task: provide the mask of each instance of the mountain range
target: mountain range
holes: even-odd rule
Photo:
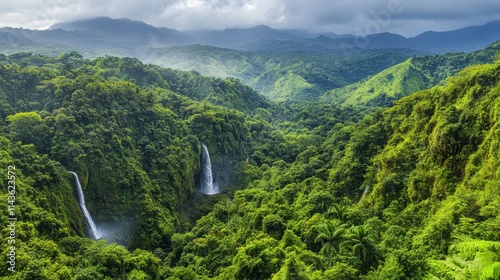
[[[296,279],[313,280],[336,279],[500,279],[500,45],[497,22],[448,32],[428,32],[412,38],[386,33],[360,37],[293,30],[276,30],[265,26],[217,31],[182,32],[126,19],[101,18],[56,24],[48,30],[0,29],[0,162],[9,178],[0,183],[7,192],[0,193],[0,200],[8,202],[9,211],[0,211],[0,219],[11,223],[1,231],[3,246],[0,250],[9,269],[0,270],[0,280],[49,279],[225,279]],[[206,195],[204,177],[209,173],[221,193]],[[91,217],[103,238],[96,241],[93,226],[82,216]],[[78,183],[67,171],[78,173]]]
[[[347,48],[380,49],[390,48],[403,49],[409,49],[431,53],[439,53],[469,51],[478,50],[500,39],[500,21],[491,22],[481,26],[474,26],[446,32],[436,32],[430,31],[411,38],[407,38],[400,35],[388,33],[373,34],[363,37],[348,34],[340,35],[333,33],[316,33],[303,30],[279,30],[262,25],[250,28],[240,29],[229,28],[222,30],[180,31],[163,27],[156,27],[140,21],[136,21],[125,18],[115,19],[105,17],[56,23],[47,30],[31,30],[5,27],[0,29],[2,48],[7,52],[9,46],[13,48],[17,47],[24,48],[33,44],[38,46],[48,44],[62,48],[86,52],[91,56],[99,54],[88,50],[114,49],[115,54],[140,57],[140,52],[147,48],[178,46],[197,44],[244,50],[274,50],[276,46],[283,46],[298,48],[303,50],[312,48],[331,49]],[[13,34],[20,38],[8,38],[6,33]]]
[[[371,101],[382,104],[436,84],[440,81],[472,63],[474,59],[452,66],[441,79],[432,79],[429,73],[414,75],[422,71],[408,62],[398,65],[417,55],[427,55],[433,57],[450,53],[479,51],[500,39],[500,20],[481,25],[444,32],[427,32],[411,38],[389,33],[374,34],[363,37],[346,34],[340,35],[333,33],[316,33],[305,30],[279,30],[262,25],[244,29],[204,30],[183,32],[173,29],[153,26],[140,21],[100,17],[91,19],[57,23],[46,30],[33,30],[5,27],[0,29],[0,52],[7,54],[22,52],[32,52],[54,56],[75,51],[89,58],[104,56],[132,57],[164,67],[190,71],[194,70],[204,75],[219,77],[234,77],[275,101],[323,99],[336,102],[363,103]],[[476,62],[481,63],[489,62],[496,49],[492,48],[489,53],[490,57]],[[400,77],[394,80],[387,77]],[[366,95],[359,99],[359,94]]]

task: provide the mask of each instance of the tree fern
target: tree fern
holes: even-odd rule
[[[459,280],[462,279],[466,279],[465,274],[465,269],[467,266],[467,262],[459,257],[457,256],[451,256],[453,257],[448,257],[444,260],[430,261],[430,265],[433,269],[438,275],[443,275],[450,279],[455,279]],[[434,275],[431,275],[439,280],[440,278]]]
[[[472,239],[465,237],[459,237],[460,242],[459,242],[450,247],[450,252],[455,253],[453,256],[445,258],[446,260],[431,261],[430,264],[434,271],[439,275],[444,275],[452,279],[472,279],[487,280],[500,279],[500,242]]]
[[[481,279],[500,279],[500,262],[496,262],[482,270]]]

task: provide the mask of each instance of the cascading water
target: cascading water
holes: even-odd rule
[[[219,189],[216,183],[213,182],[212,168],[211,164],[210,157],[207,147],[202,143],[202,150],[201,163],[202,165],[201,176],[200,180],[201,186],[200,188],[202,193],[209,195],[211,195],[219,193]]]
[[[369,189],[369,185],[366,185],[363,192],[361,197],[360,200],[360,201],[364,199]]]
[[[91,229],[92,237],[97,240],[101,237],[97,228],[91,216],[86,207],[84,196],[81,185],[79,181],[78,175],[74,172],[72,171],[68,171],[68,173],[72,173],[75,178],[75,181],[77,189],[79,204],[86,219]]]

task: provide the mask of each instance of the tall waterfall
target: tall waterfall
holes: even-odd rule
[[[202,164],[200,180],[201,186],[201,191],[202,193],[210,195],[217,194],[219,191],[217,184],[213,182],[212,166],[211,165],[210,156],[207,148],[202,142],[202,149],[201,164]]]
[[[68,171],[68,173],[72,173],[75,178],[75,181],[77,189],[79,204],[86,219],[91,229],[92,237],[97,240],[101,237],[97,228],[91,216],[86,207],[84,196],[81,185],[79,181],[78,175],[74,172],[72,171]]]

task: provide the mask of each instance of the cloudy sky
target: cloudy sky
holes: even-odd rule
[[[33,29],[44,29],[57,22],[103,16],[140,20],[156,26],[164,26],[181,30],[239,28],[263,24],[276,28],[300,28],[334,32],[340,34],[346,33],[360,35],[382,32],[392,32],[408,36],[413,36],[428,30],[441,31],[450,30],[473,25],[481,25],[487,22],[500,19],[500,0],[321,0],[152,0],[147,2],[138,0],[25,0],[23,1],[1,1],[0,6],[0,26],[22,27]]]

